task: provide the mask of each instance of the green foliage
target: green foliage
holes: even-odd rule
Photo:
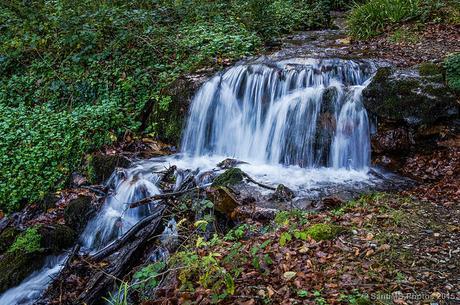
[[[133,279],[135,280],[135,284],[133,286],[134,289],[138,289],[143,290],[157,287],[159,283],[159,275],[161,271],[165,268],[166,264],[163,262],[157,262],[144,267],[133,275]]]
[[[95,1],[45,0],[31,1],[9,0],[1,4],[0,15],[0,112],[2,116],[0,123],[0,209],[11,211],[18,209],[21,204],[40,200],[48,192],[64,186],[71,172],[79,168],[86,153],[112,142],[120,134],[127,130],[139,132],[141,125],[148,132],[167,141],[176,141],[180,133],[178,105],[174,105],[171,98],[163,93],[179,76],[209,65],[221,65],[224,61],[233,60],[258,52],[264,41],[274,39],[277,34],[299,29],[323,26],[328,22],[328,1],[234,0],[230,1],[174,0]],[[146,112],[154,118],[150,126],[143,126]]]
[[[460,93],[460,53],[456,53],[447,57],[445,61],[444,62],[444,66],[446,70],[446,80],[449,87],[453,90]]]
[[[38,227],[30,227],[20,234],[8,250],[8,252],[13,253],[20,253],[24,254],[29,253],[33,253],[41,251],[41,236],[38,231]]]
[[[362,4],[355,4],[350,13],[348,20],[349,31],[352,36],[361,39],[366,39],[381,33],[389,26],[405,22],[410,20],[414,21],[426,22],[430,21],[435,22],[448,22],[452,23],[452,18],[456,19],[452,14],[457,11],[458,6],[455,2],[446,0],[369,0]],[[393,40],[408,38],[412,40],[416,38],[412,36],[407,37],[403,37],[402,33],[396,33]]]

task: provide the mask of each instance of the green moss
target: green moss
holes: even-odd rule
[[[30,227],[20,234],[13,243],[8,250],[9,253],[29,253],[27,254],[34,253],[42,251],[41,242],[41,236],[39,233],[39,227]]]
[[[212,186],[213,187],[234,185],[240,183],[243,179],[245,175],[243,171],[241,169],[237,168],[232,168],[227,170],[222,174],[220,175],[213,181]]]
[[[433,76],[438,75],[443,73],[443,71],[442,67],[430,62],[426,62],[419,65],[419,71],[420,75],[425,76]]]
[[[306,230],[306,234],[312,238],[317,241],[325,240],[329,240],[334,238],[343,230],[341,227],[334,225],[322,223],[318,224],[315,224],[311,226]]]
[[[11,227],[4,229],[0,235],[0,253],[2,253],[9,249],[9,248],[13,243],[20,232],[16,229]]]
[[[76,232],[69,227],[64,225],[57,224],[51,227],[44,227],[40,228],[41,242],[40,244],[42,248],[49,252],[55,253],[60,251],[71,246],[74,242],[76,237]]]

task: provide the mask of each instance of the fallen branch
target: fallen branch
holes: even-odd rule
[[[164,206],[160,206],[158,212],[154,214],[155,218],[149,216],[139,223],[135,230],[126,232],[125,235],[129,234],[129,238],[120,238],[125,242],[104,251],[107,256],[109,263],[107,267],[99,271],[91,277],[85,288],[74,304],[95,304],[99,302],[101,297],[113,286],[117,279],[122,278],[125,274],[139,258],[149,243],[149,238],[154,235],[162,231],[161,221],[163,211],[165,210]],[[117,255],[110,256],[114,251],[118,251]],[[102,254],[99,254],[99,259],[102,258]]]
[[[161,205],[157,207],[156,211],[151,215],[146,217],[137,223],[132,227],[121,237],[108,245],[91,256],[92,260],[99,261],[107,257],[118,250],[123,246],[132,240],[133,236],[140,230],[149,223],[155,220],[161,216],[164,210],[164,206]]]
[[[244,176],[248,179],[248,181],[253,183],[263,188],[269,189],[271,190],[275,190],[277,189],[273,187],[262,183],[258,182],[245,173],[244,172]]]
[[[136,202],[131,203],[129,207],[130,208],[134,208],[153,202],[151,201],[162,200],[172,198],[188,193],[192,191],[200,191],[204,190],[204,187],[197,187],[193,188],[181,191],[168,193],[159,194],[148,197]]]

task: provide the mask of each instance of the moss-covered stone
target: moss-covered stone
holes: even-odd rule
[[[315,224],[311,226],[306,230],[306,234],[312,238],[317,241],[325,240],[329,240],[335,238],[339,233],[343,231],[343,228],[340,227],[335,225],[323,223],[319,223],[321,224]]]
[[[433,74],[427,75],[421,75],[416,68],[401,70],[393,69],[386,67],[378,70],[370,85],[363,92],[363,101],[367,110],[382,119],[394,121],[404,121],[409,124],[416,125],[429,124],[445,118],[449,118],[458,115],[458,106],[455,95],[448,89],[441,77],[433,77]],[[431,64],[422,69],[423,73],[438,73],[436,75],[441,76]]]
[[[442,66],[429,62],[427,62],[419,65],[418,69],[421,76],[431,76],[442,75],[444,72],[444,68],[443,70]]]
[[[238,205],[238,201],[233,194],[228,188],[220,186],[209,191],[207,195],[212,202],[216,211],[228,216],[230,218],[232,218],[233,211],[235,210]]]
[[[2,231],[0,235],[0,254],[8,250],[9,248],[13,243],[16,239],[16,238],[20,233],[20,231],[15,228],[11,227],[9,227]]]
[[[64,211],[64,219],[66,224],[75,231],[80,232],[84,227],[89,219],[91,215],[94,210],[92,204],[92,198],[88,196],[82,196],[70,201]]]
[[[131,162],[122,156],[118,155],[107,155],[98,153],[93,155],[88,158],[88,163],[87,172],[91,183],[102,183],[108,179],[117,167],[128,167]]]
[[[212,187],[227,186],[229,186],[237,184],[243,181],[243,180],[245,176],[244,172],[241,169],[237,168],[232,168],[227,170],[222,174],[215,178],[215,179],[212,184]]]
[[[13,253],[6,253],[0,257],[0,293],[18,284],[31,273],[41,267],[43,263],[45,257],[40,253],[24,253],[20,254],[12,252]]]
[[[69,247],[74,243],[77,236],[75,231],[69,227],[65,225],[56,224],[52,226],[41,226],[39,231],[41,236],[41,246],[46,252],[50,252],[55,253]]]
[[[276,189],[274,193],[272,194],[271,199],[280,202],[284,202],[291,201],[295,196],[294,192],[283,184],[279,184]]]

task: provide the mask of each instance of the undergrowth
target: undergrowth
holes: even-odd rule
[[[384,30],[405,22],[414,21],[424,23],[430,22],[441,23],[449,23],[458,24],[459,20],[458,15],[459,4],[455,1],[443,0],[369,0],[362,4],[356,3],[351,10],[348,19],[348,25],[350,34],[354,37],[360,39],[366,39],[381,34]],[[400,33],[392,38],[396,40],[405,38],[405,33]],[[415,39],[415,37],[408,37],[410,40]]]

